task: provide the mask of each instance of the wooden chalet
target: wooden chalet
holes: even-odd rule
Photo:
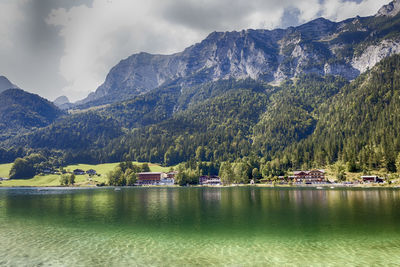
[[[294,174],[293,179],[294,177],[295,182],[317,183],[321,183],[326,181],[325,178],[325,172],[324,170],[320,170],[314,169],[315,170],[305,171],[295,171]]]
[[[87,173],[87,174],[91,176],[94,175],[98,174],[97,173],[96,170],[92,169],[89,170],[85,172]]]
[[[85,171],[81,169],[76,169],[73,171],[74,175],[84,175],[85,173]]]
[[[371,175],[367,176],[368,175],[364,176],[361,176],[362,182],[365,183],[382,183],[383,181],[383,179],[375,175]]]

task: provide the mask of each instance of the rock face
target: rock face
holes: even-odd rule
[[[384,40],[379,43],[375,45],[368,46],[363,52],[360,56],[354,57],[352,61],[352,66],[361,72],[365,72],[366,70],[370,68],[383,59],[391,55],[400,53],[400,39],[395,40]]]
[[[384,5],[378,12],[376,16],[386,16],[393,17],[397,15],[399,13],[400,9],[400,0],[396,0],[386,5]]]
[[[125,100],[150,91],[156,88],[172,84],[177,85],[183,90],[188,87],[215,80],[232,78],[237,79],[250,78],[276,84],[286,79],[307,73],[340,75],[351,81],[367,69],[372,67],[382,59],[392,54],[400,52],[400,23],[396,20],[399,7],[399,0],[390,4],[381,8],[376,16],[362,18],[358,17],[339,22],[334,22],[321,18],[312,21],[300,26],[274,30],[245,30],[238,32],[214,32],[201,42],[187,48],[182,52],[171,55],[154,55],[146,53],[135,54],[123,60],[110,70],[104,83],[94,92],[77,104],[89,103],[91,105],[105,104]]]
[[[18,88],[17,86],[13,84],[4,76],[0,76],[0,93],[8,89],[13,88]]]

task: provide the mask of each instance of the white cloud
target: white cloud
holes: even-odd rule
[[[281,26],[285,8],[299,9],[297,21],[304,22],[322,16],[334,20],[340,20],[358,15],[364,16],[374,14],[383,4],[387,4],[389,0],[365,0],[360,3],[338,0],[217,0],[149,0],[145,1],[137,0],[94,0],[91,6],[80,5],[67,9],[54,9],[46,19],[47,24],[59,27],[59,35],[64,39],[65,45],[64,53],[61,58],[59,72],[70,83],[62,89],[71,98],[75,100],[85,97],[89,92],[95,90],[104,80],[110,68],[129,55],[142,51],[153,53],[171,53],[181,51],[186,47],[200,41],[211,31],[239,30],[249,28],[267,28],[271,29]]]
[[[358,16],[368,16],[376,13],[379,9],[381,7],[389,2],[388,0],[365,0],[359,3],[346,1],[330,0],[326,0],[322,8],[322,16],[328,18],[332,20],[339,21],[352,17]]]

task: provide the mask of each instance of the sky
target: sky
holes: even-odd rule
[[[299,25],[315,18],[322,17],[335,21],[357,16],[367,16],[375,14],[380,7],[391,0],[0,0],[0,73],[24,90],[38,94],[53,101],[57,96],[66,95],[72,102],[85,97],[103,83],[109,70],[121,60],[135,53],[144,52],[159,54],[169,54],[182,51],[183,49],[200,41],[213,31],[227,31],[247,29],[273,29]]]

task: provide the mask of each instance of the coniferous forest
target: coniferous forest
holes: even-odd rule
[[[18,157],[32,158],[30,154],[40,154],[44,162],[34,163],[61,166],[73,163],[96,163],[126,161],[130,160],[159,163],[166,166],[171,166],[185,162],[186,168],[199,170],[203,173],[218,173],[222,169],[231,170],[221,163],[234,163],[232,172],[247,173],[247,177],[267,177],[283,175],[288,171],[306,168],[320,168],[340,162],[350,171],[365,172],[383,169],[388,172],[398,172],[400,157],[400,56],[396,55],[382,61],[350,83],[340,76],[320,76],[316,74],[305,74],[275,86],[249,79],[239,80],[223,80],[196,86],[184,91],[179,90],[179,85],[172,83],[162,88],[129,100],[94,109],[82,110],[69,115],[54,112],[58,117],[44,127],[39,127],[3,138],[0,159],[2,163],[12,161]]]

